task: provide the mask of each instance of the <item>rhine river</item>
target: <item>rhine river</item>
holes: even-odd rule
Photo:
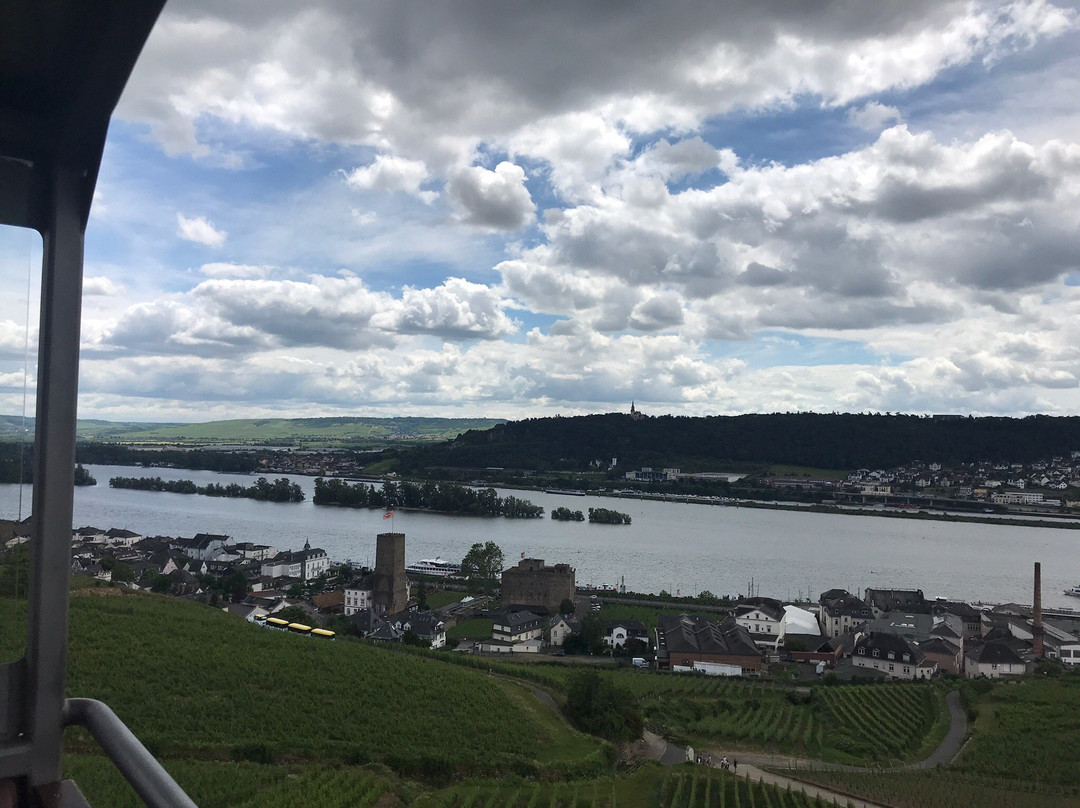
[[[627,590],[646,592],[746,594],[753,580],[755,593],[787,600],[839,586],[859,594],[863,588],[920,588],[928,598],[939,596],[968,600],[1032,603],[1032,562],[1042,561],[1044,603],[1051,607],[1080,606],[1080,601],[1063,595],[1063,590],[1080,582],[1080,531],[1059,529],[831,514],[501,490],[545,507],[543,519],[482,518],[397,511],[392,528],[406,534],[407,563],[438,556],[458,562],[474,542],[494,541],[502,548],[508,567],[524,555],[575,566],[578,584],[619,585],[624,579]],[[99,484],[75,489],[74,527],[126,528],[144,535],[190,536],[203,531],[285,549],[299,549],[307,541],[326,550],[332,560],[373,563],[376,534],[392,529],[379,510],[313,506],[314,478],[284,475],[300,484],[308,497],[304,503],[273,503],[109,488],[110,476],[145,476],[250,485],[254,477],[202,471],[114,466],[87,466]],[[548,515],[559,505],[586,512],[588,507],[609,507],[632,515],[632,525],[618,526],[552,521]],[[0,518],[16,518],[19,486],[0,484]],[[23,515],[30,513],[30,486],[24,488]]]

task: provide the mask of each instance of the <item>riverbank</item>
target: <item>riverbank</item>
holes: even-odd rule
[[[1034,513],[997,506],[993,514],[951,512],[936,508],[900,508],[884,506],[859,507],[836,504],[804,503],[788,500],[755,500],[731,497],[654,493],[623,490],[596,490],[580,491],[542,486],[503,482],[490,484],[485,481],[476,481],[472,483],[455,483],[473,488],[488,487],[574,497],[597,497],[744,508],[751,508],[808,513],[883,517],[897,519],[920,520],[1042,528],[1056,528],[1080,530],[1080,515],[1060,513]],[[269,473],[313,479],[320,477],[345,483],[362,483],[376,486],[388,480],[386,478],[351,474],[336,475],[270,469],[257,472],[216,472],[253,476],[264,476]],[[391,480],[397,484],[406,480],[402,478]]]
[[[537,492],[526,494],[496,488],[499,497],[513,492],[550,512],[556,508],[614,507],[632,516],[632,524],[616,526],[534,519],[477,518],[398,510],[394,530],[407,534],[407,561],[437,557],[461,559],[475,542],[495,541],[509,560],[524,557],[567,563],[577,570],[577,582],[683,595],[707,591],[720,594],[746,592],[752,581],[760,593],[784,599],[840,587],[853,591],[868,587],[921,588],[930,596],[966,600],[1030,600],[1030,562],[1042,560],[1045,606],[1076,605],[1060,593],[1080,581],[1076,531],[1008,525],[1008,529],[991,529],[984,525],[922,518],[858,519],[859,513],[817,513],[800,506],[714,507],[642,498],[575,497]],[[127,528],[143,535],[191,536],[207,532],[284,549],[300,549],[307,540],[333,558],[372,566],[376,535],[392,526],[380,509],[325,508],[312,505],[313,478],[289,475],[307,494],[305,503],[276,503],[118,489],[100,485],[76,490],[72,525]],[[203,471],[94,466],[88,468],[99,480],[118,475],[192,479],[197,485],[237,483],[237,476]],[[18,515],[18,486],[0,486],[0,515]]]
[[[643,492],[609,491],[588,491],[578,495],[623,499],[742,508],[776,510],[806,513],[881,517],[902,519],[1044,528],[1080,530],[1080,515],[1062,514],[1042,514],[1036,515],[1006,509],[991,515],[951,513],[933,510],[893,509],[882,507],[859,508],[859,507],[785,501],[769,501],[701,496],[654,494]],[[550,489],[545,489],[500,483],[497,487],[546,493],[556,493]]]

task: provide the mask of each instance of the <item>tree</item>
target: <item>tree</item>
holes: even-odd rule
[[[411,629],[407,629],[403,634],[401,640],[404,645],[425,648],[430,648],[430,641],[422,638]]]
[[[235,570],[222,581],[222,589],[224,593],[230,595],[231,602],[236,603],[242,602],[246,596],[248,587],[248,580],[244,574],[237,570]]]
[[[595,671],[586,671],[573,676],[568,687],[565,711],[570,721],[581,730],[615,742],[633,741],[641,737],[644,729],[644,718],[639,704],[628,689],[617,685],[608,677],[603,677]]]
[[[581,621],[581,628],[580,633],[590,653],[594,654],[603,653],[606,647],[603,639],[606,633],[605,624],[599,613],[590,611]]]
[[[295,622],[307,625],[312,618],[308,613],[298,606],[289,606],[272,615],[290,623]]]
[[[491,540],[483,544],[475,542],[462,560],[462,575],[468,579],[470,587],[476,591],[485,591],[490,595],[498,585],[503,568],[504,558],[501,548]]]
[[[570,598],[566,598],[560,603],[559,612],[563,615],[573,615],[576,609],[574,601]]]
[[[427,600],[427,586],[422,580],[416,584],[415,595],[418,609],[422,611],[428,610],[429,606]]]

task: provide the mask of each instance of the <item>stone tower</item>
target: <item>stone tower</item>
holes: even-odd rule
[[[382,615],[393,614],[404,610],[407,605],[408,595],[405,568],[405,533],[383,533],[377,535],[376,557],[373,578],[373,606],[376,613]]]

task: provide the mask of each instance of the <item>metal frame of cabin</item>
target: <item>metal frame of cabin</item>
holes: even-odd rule
[[[106,705],[89,699],[65,699],[78,372],[84,235],[110,117],[144,44],[164,4],[164,0],[3,0],[0,4],[0,224],[36,230],[43,239],[37,373],[33,496],[29,547],[31,560],[26,650],[23,658],[0,666],[0,808],[87,805],[75,784],[61,779],[63,728],[74,723],[86,727],[150,807],[193,808],[194,804]]]

